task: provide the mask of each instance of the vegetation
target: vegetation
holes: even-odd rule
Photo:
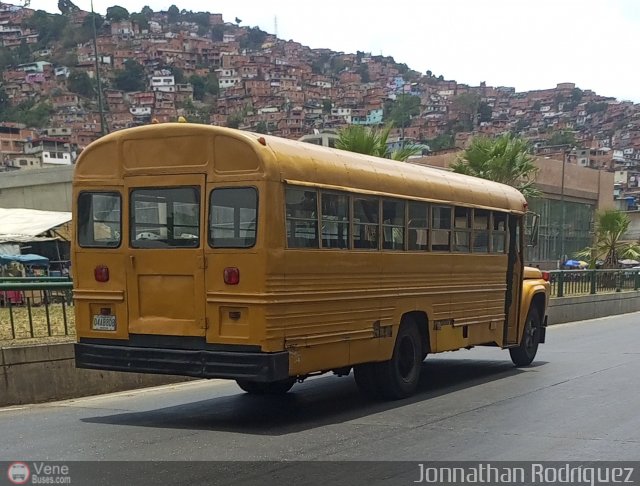
[[[129,19],[130,15],[127,9],[118,5],[107,8],[106,15],[106,19],[113,22],[117,22]]]
[[[72,92],[88,98],[95,98],[95,89],[92,81],[86,72],[78,70],[72,70],[67,80],[67,88]]]
[[[540,191],[534,187],[535,177],[538,171],[537,167],[533,164],[533,158],[530,154],[530,147],[527,141],[511,134],[506,134],[494,139],[483,137],[476,137],[472,140],[471,144],[451,167],[455,172],[474,176],[506,184],[516,188],[526,197],[536,197],[540,195]]]
[[[409,144],[396,151],[391,152],[387,144],[388,137],[392,126],[390,125],[382,129],[371,128],[360,125],[350,125],[339,131],[335,147],[343,150],[401,161],[405,161],[411,156],[421,154],[421,148],[417,146]]]
[[[45,102],[36,103],[32,100],[25,101],[15,106],[10,106],[7,101],[4,102],[0,99],[0,119],[7,121],[24,124],[30,127],[42,128],[48,125],[51,116],[54,110],[50,104]],[[6,97],[3,89],[0,95],[1,99],[4,95],[6,101]]]
[[[575,146],[576,142],[575,136],[573,132],[566,130],[560,131],[554,131],[548,141],[548,145],[552,146],[561,145],[568,145]]]
[[[403,94],[396,97],[396,100],[385,105],[385,119],[388,119],[393,126],[406,127],[410,125],[410,121],[414,116],[418,116],[420,113],[420,105],[421,99],[417,96]]]
[[[127,60],[124,64],[125,69],[116,72],[115,81],[115,86],[119,89],[127,92],[140,91],[144,90],[146,86],[146,77],[144,67],[137,62],[132,60]]]
[[[606,210],[596,214],[595,244],[576,253],[576,257],[590,262],[590,268],[595,268],[595,262],[599,260],[603,261],[603,268],[613,269],[618,268],[620,259],[640,259],[640,245],[635,242],[630,242],[622,241],[622,237],[626,232],[630,224],[630,219],[624,212],[617,210]]]

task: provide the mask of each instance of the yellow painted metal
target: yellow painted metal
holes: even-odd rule
[[[286,248],[284,186],[293,185],[497,210],[520,216],[525,213],[525,200],[518,191],[505,185],[439,170],[220,127],[184,123],[154,125],[119,131],[103,137],[86,148],[77,161],[74,182],[74,220],[78,193],[84,190],[108,190],[122,193],[123,241],[118,249],[89,249],[73,244],[73,269],[76,288],[78,337],[128,339],[128,332],[156,334],[205,336],[208,343],[258,345],[264,352],[290,351],[290,374],[295,375],[390,358],[400,321],[410,311],[423,327],[433,353],[481,344],[504,345],[507,255]],[[201,244],[187,260],[172,261],[172,252],[133,250],[128,245],[130,188],[159,184],[170,186],[196,180],[201,184]],[[256,246],[246,249],[214,249],[207,244],[208,203],[211,191],[219,187],[256,187],[259,197]],[[115,333],[90,331],[91,306],[117,295],[112,302],[120,326]],[[519,330],[534,294],[544,293],[548,302],[548,284],[524,280],[518,322],[511,323]],[[95,282],[92,269],[101,264],[109,265],[112,277],[108,283]],[[232,266],[240,270],[240,284],[228,285],[223,282],[224,268]],[[375,337],[374,326],[392,326],[392,337]]]

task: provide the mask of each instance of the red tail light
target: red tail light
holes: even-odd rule
[[[95,267],[94,272],[94,276],[96,281],[101,282],[107,282],[109,279],[109,270],[107,266],[103,265],[100,265]]]
[[[544,271],[540,273],[542,273],[542,276],[543,280],[547,281],[547,283],[550,279],[550,272]]]
[[[224,269],[224,280],[225,284],[232,285],[236,285],[239,283],[240,279],[239,269],[236,267],[228,267]]]

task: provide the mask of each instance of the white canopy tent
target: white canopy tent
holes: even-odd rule
[[[72,218],[71,212],[64,212],[46,211],[18,208],[0,208],[0,243],[16,243],[47,240],[56,238],[46,234],[51,230],[70,222]]]

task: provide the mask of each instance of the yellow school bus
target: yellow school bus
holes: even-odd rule
[[[509,186],[435,169],[226,128],[184,123],[168,123],[128,129],[105,136],[86,148],[77,161],[73,185],[75,237],[72,252],[77,338],[76,365],[83,368],[233,379],[248,393],[285,393],[298,381],[327,371],[346,376],[353,369],[358,387],[367,394],[394,399],[407,397],[415,391],[426,354],[484,345],[508,348],[515,365],[529,365],[545,335],[549,285],[540,270],[523,267],[523,220],[527,204],[521,193]]]

